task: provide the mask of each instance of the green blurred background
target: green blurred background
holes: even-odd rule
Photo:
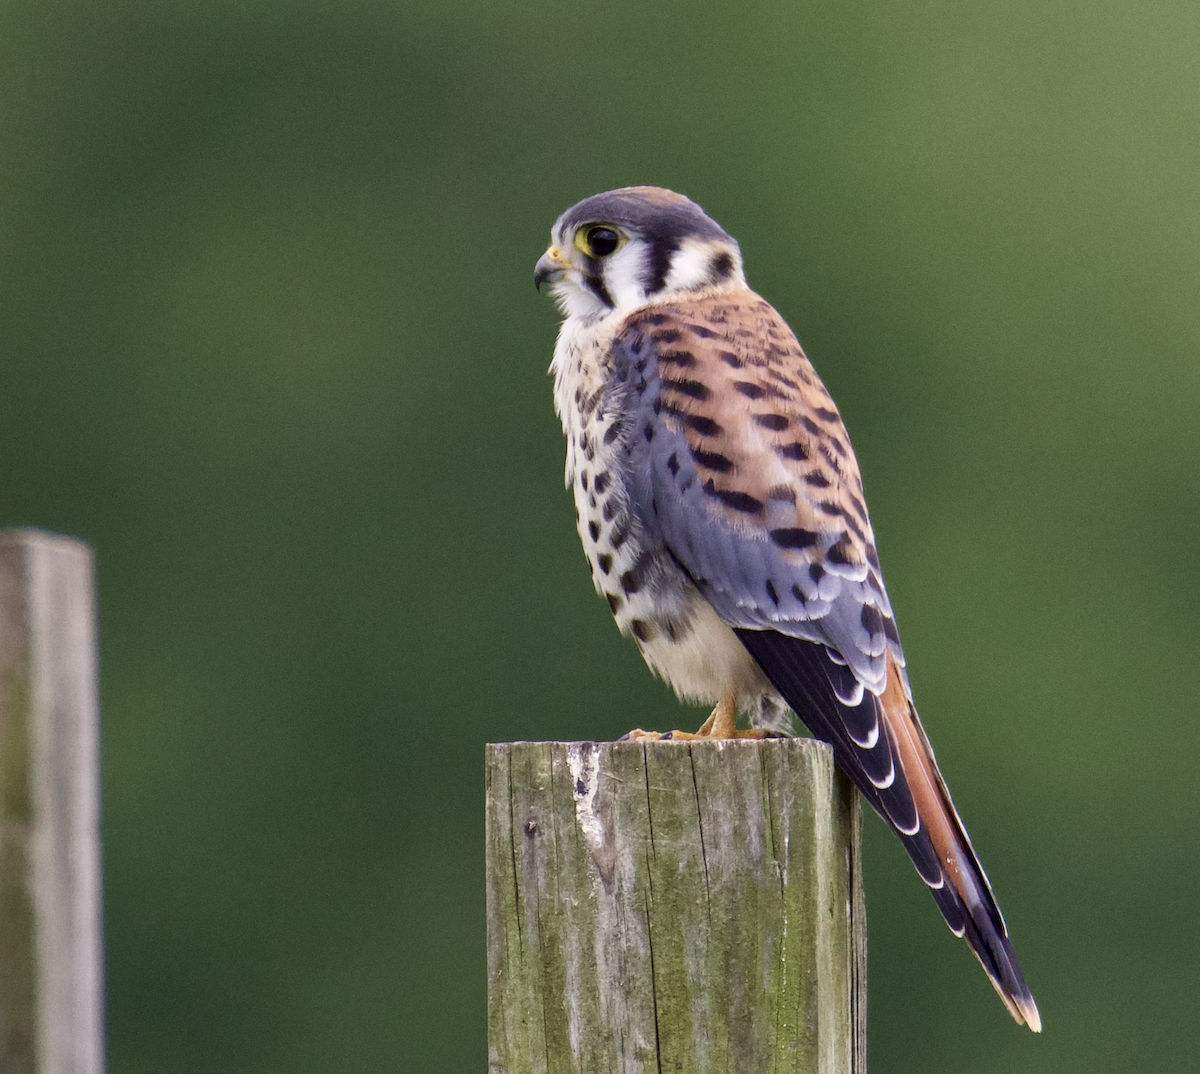
[[[1000,898],[1047,1024],[1041,1039],[1015,1027],[879,822],[867,821],[872,1070],[902,1072],[1193,1070],[1200,1044],[1197,634],[1200,558],[1200,8],[1192,0],[1152,3],[583,2],[465,0],[238,2],[28,0],[0,5],[0,524],[34,524],[86,537],[98,552],[102,628],[109,1049],[113,1074],[482,1070],[486,1064],[481,782],[485,740],[614,737],[633,725],[697,724],[647,672],[592,593],[562,482],[562,448],[545,375],[558,318],[531,278],[554,216],[584,195],[629,182],[664,184],[693,196],[742,242],[751,281],[793,324],[846,415],[860,458],[921,711]]]

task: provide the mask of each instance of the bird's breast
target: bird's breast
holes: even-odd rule
[[[761,674],[729,626],[722,621],[666,547],[656,519],[644,516],[631,489],[633,440],[639,434],[627,403],[628,388],[605,359],[614,334],[608,330],[568,332],[566,323],[554,359],[555,399],[567,442],[565,479],[575,501],[578,530],[596,589],[606,599],[621,632],[635,639],[648,665],[682,697],[711,704],[731,693],[748,696],[764,689]]]

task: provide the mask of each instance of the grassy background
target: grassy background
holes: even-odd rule
[[[662,2],[247,0],[214,2],[44,0],[0,5],[0,524],[36,524],[86,537],[98,551],[102,615],[109,1036],[112,1074],[481,1070],[485,1063],[481,748],[488,739],[613,737],[633,725],[695,722],[646,671],[592,593],[561,480],[562,448],[545,375],[557,317],[530,279],[555,215],[582,196],[630,182],[662,183],[693,196],[742,242],[751,282],[789,318],[841,406],[854,437],[924,719],[999,895],[1047,1025],[1039,1040],[1014,1026],[880,824],[868,823],[872,1068],[900,1072],[1188,1070],[1200,1045],[1194,1006],[1199,948],[1197,613],[1200,609],[1200,227],[1200,10],[1192,1],[1094,4],[666,0]]]

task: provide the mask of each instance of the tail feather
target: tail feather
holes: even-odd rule
[[[1011,944],[1000,908],[952,799],[920,720],[902,685],[898,669],[890,661],[888,683],[880,698],[886,725],[895,738],[907,780],[914,797],[922,823],[942,863],[946,884],[963,908],[963,935],[1013,1018],[1040,1033],[1040,1015]]]
[[[1013,1019],[1040,1033],[1041,1021],[1037,1006],[1025,981],[996,900],[946,786],[916,712],[906,694],[899,669],[889,657],[888,682],[880,697],[866,691],[857,705],[848,705],[834,685],[841,673],[824,646],[775,632],[738,629],[737,634],[780,694],[816,736],[832,744],[836,759],[878,813],[895,829],[952,931],[966,940]],[[862,730],[866,720],[862,705],[872,706],[881,733],[867,748]],[[894,769],[894,777],[889,783],[879,775]]]

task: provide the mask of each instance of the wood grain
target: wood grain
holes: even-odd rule
[[[100,1074],[104,1067],[100,896],[98,714],[92,555],[86,544],[33,530],[0,530],[0,1069],[6,1074]]]
[[[865,1070],[865,928],[859,860],[859,805],[852,786],[835,769],[829,747],[808,738],[759,741],[607,743],[519,743],[490,745],[487,757],[487,887],[490,1074],[716,1074],[860,1074]]]

